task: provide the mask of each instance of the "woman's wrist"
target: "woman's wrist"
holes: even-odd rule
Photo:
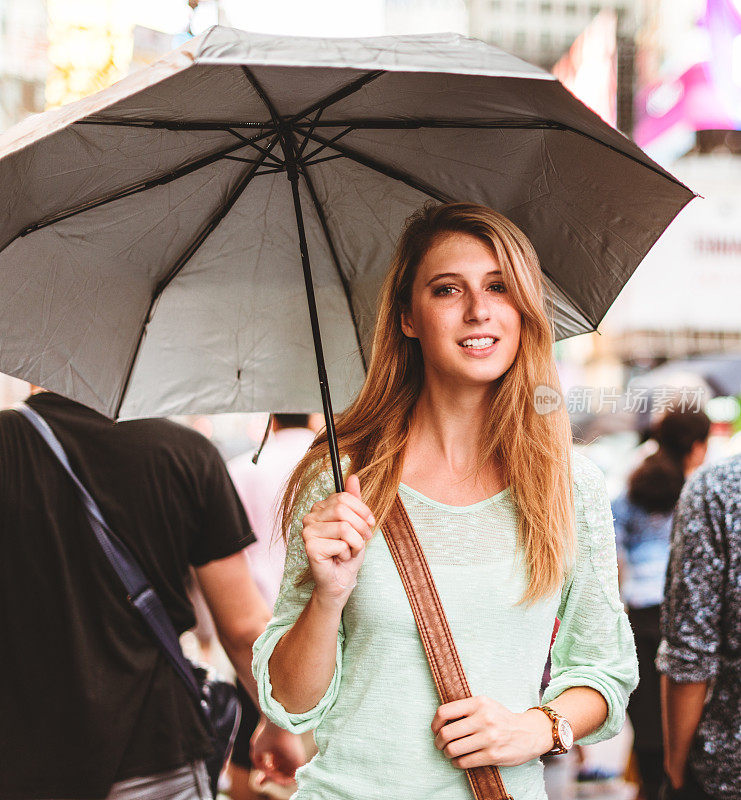
[[[539,709],[530,709],[522,713],[522,717],[526,728],[531,736],[533,758],[537,758],[550,751],[554,747],[553,732],[553,726],[551,721],[545,713]]]
[[[315,587],[310,598],[309,603],[313,605],[316,610],[330,619],[338,622],[348,598],[341,598],[323,594]]]

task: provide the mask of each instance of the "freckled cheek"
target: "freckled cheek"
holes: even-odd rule
[[[420,323],[418,330],[421,341],[432,348],[444,346],[454,334],[456,330],[457,318],[448,319],[445,309],[440,308],[434,309],[430,308],[425,310],[418,318]]]
[[[507,353],[513,360],[519,348],[521,335],[521,314],[516,309],[508,308],[506,312],[500,318],[501,328],[503,335]]]

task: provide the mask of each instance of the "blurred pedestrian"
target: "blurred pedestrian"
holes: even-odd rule
[[[194,700],[132,605],[93,531],[76,486],[30,421],[12,409],[0,412],[0,625],[3,635],[3,654],[0,665],[0,799],[9,800],[40,798],[88,798],[202,800],[211,796],[204,764],[212,745]],[[66,452],[72,468],[98,504],[108,525],[132,553],[154,588],[179,634],[193,626],[195,619],[186,589],[189,566],[193,566],[223,646],[253,697],[257,696],[250,669],[253,644],[270,615],[251,576],[243,547],[255,540],[224,464],[215,448],[201,435],[166,420],[153,419],[116,423],[90,409],[56,394],[40,391],[25,401],[48,424]],[[297,764],[297,739],[270,725],[257,749],[271,751],[277,768],[291,773]]]
[[[424,206],[407,221],[382,289],[371,358],[364,387],[336,425],[347,489],[337,494],[329,467],[327,437],[320,434],[289,480],[281,515],[287,546],[286,566],[272,621],[256,644],[253,665],[263,710],[274,722],[296,732],[314,729],[319,754],[297,771],[297,800],[468,799],[471,791],[464,768],[497,765],[507,791],[518,800],[546,800],[540,755],[566,753],[575,739],[595,741],[611,737],[622,727],[628,695],[638,681],[635,649],[627,617],[619,598],[612,518],[603,475],[588,458],[572,452],[570,426],[564,404],[539,409],[535,399],[559,386],[539,264],[531,243],[511,221],[483,205],[456,203]],[[421,542],[474,696],[441,705],[405,591],[384,537],[378,531],[398,493]],[[539,691],[556,615],[561,622],[552,651],[552,677],[540,704]]]
[[[659,448],[646,458],[629,476],[627,488],[613,503],[613,510],[622,593],[636,640],[640,677],[639,685],[629,700],[628,712],[634,731],[634,747],[645,800],[656,800],[663,780],[663,752],[658,674],[654,663],[660,640],[659,619],[669,552],[672,516],[685,479],[704,461],[711,422],[704,412],[696,410],[669,410],[658,421],[652,434]]]
[[[263,448],[255,464],[251,451],[229,461],[228,468],[256,538],[247,548],[253,578],[271,610],[279,590],[285,559],[285,547],[278,522],[278,509],[281,493],[292,471],[306,453],[316,434],[309,428],[309,414],[276,413],[272,417],[272,434]],[[259,725],[261,715],[245,695],[245,690],[240,684],[238,688],[243,705],[243,712],[232,755],[230,769],[231,785],[230,796],[235,800],[252,800],[258,797],[250,786],[250,772],[254,766],[250,753],[250,740]]]
[[[656,663],[661,674],[666,780],[664,795],[665,800],[738,800],[741,796],[741,454],[726,460],[703,467],[692,476],[683,489],[674,519],[665,599],[661,617],[662,636]]]

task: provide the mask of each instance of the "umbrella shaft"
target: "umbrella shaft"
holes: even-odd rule
[[[291,184],[299,237],[299,243],[314,346],[329,449],[336,491],[341,492],[344,488],[329,388],[325,364],[312,277],[304,227],[298,184],[299,176],[296,161],[294,145],[290,131],[281,134],[288,178]]]

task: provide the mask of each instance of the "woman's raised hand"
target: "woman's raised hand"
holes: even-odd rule
[[[347,478],[344,492],[332,494],[327,498],[314,504],[309,513],[302,519],[303,529],[302,534],[308,559],[315,583],[314,593],[323,599],[338,603],[343,607],[356,583],[356,577],[364,558],[366,542],[371,538],[375,519],[371,511],[361,498],[360,485],[356,474]]]

